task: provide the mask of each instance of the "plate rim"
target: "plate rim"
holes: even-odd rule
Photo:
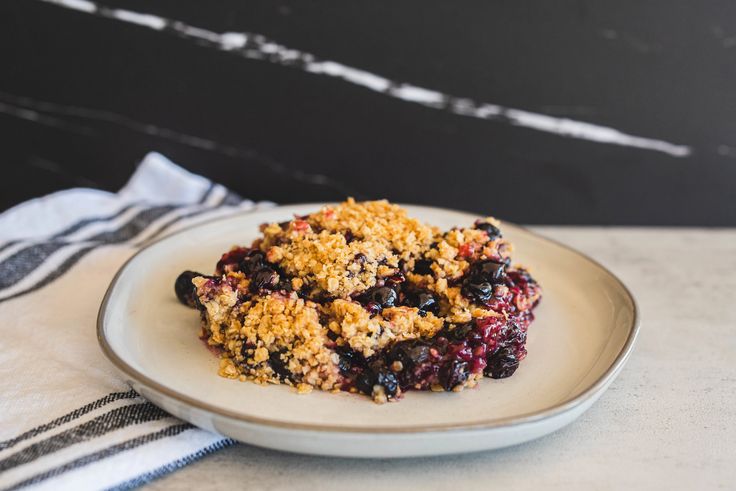
[[[359,427],[344,425],[297,423],[246,415],[210,404],[172,389],[152,379],[131,366],[117,354],[107,340],[105,334],[105,317],[112,294],[122,274],[136,257],[159,243],[204,225],[261,212],[267,212],[298,207],[320,207],[336,203],[297,203],[276,206],[256,211],[239,210],[203,223],[195,223],[147,244],[132,255],[119,267],[106,290],[97,314],[96,331],[98,343],[105,357],[122,373],[144,386],[179,403],[219,416],[240,422],[269,427],[274,429],[312,431],[345,434],[357,433],[404,434],[439,432],[443,433],[462,430],[488,430],[530,424],[563,415],[597,397],[617,375],[630,356],[640,331],[640,311],[634,295],[621,279],[596,260],[572,247],[512,222],[500,220],[537,238],[557,245],[590,263],[612,278],[625,294],[632,306],[632,318],[626,340],[613,362],[599,378],[576,397],[542,410],[524,414],[469,423],[443,423],[418,426],[390,427]],[[444,212],[448,211],[465,214],[473,214],[468,211],[422,205],[400,203],[399,207],[409,206]]]

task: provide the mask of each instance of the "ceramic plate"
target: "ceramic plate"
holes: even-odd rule
[[[515,246],[514,260],[528,266],[543,288],[543,298],[529,331],[527,357],[513,376],[502,380],[484,379],[477,388],[456,393],[409,393],[398,403],[376,405],[367,398],[347,393],[334,394],[317,391],[301,396],[286,386],[264,386],[222,378],[217,375],[218,359],[199,341],[199,315],[178,302],[173,291],[174,280],[181,271],[188,269],[210,273],[221,254],[235,244],[248,244],[257,236],[259,223],[281,221],[319,209],[320,205],[295,205],[229,217],[190,228],[163,239],[140,251],[121,268],[106,294],[99,313],[98,336],[103,351],[135,390],[161,408],[202,428],[212,430],[250,444],[300,453],[358,457],[399,457],[461,453],[509,446],[543,436],[573,421],[598,399],[622,368],[632,348],[638,329],[635,301],[624,285],[606,269],[578,252],[512,224],[504,223],[502,230]],[[477,216],[455,211],[406,205],[410,215],[445,229],[458,225],[469,226]]]

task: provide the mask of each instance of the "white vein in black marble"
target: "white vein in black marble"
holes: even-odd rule
[[[17,105],[5,103],[0,101],[0,114],[4,114],[34,123],[56,128],[86,136],[94,135],[94,131],[90,128],[65,121],[65,120],[46,115],[31,109]]]
[[[257,33],[241,32],[217,32],[189,25],[183,22],[150,14],[121,9],[110,8],[88,0],[40,0],[55,5],[160,31],[166,31],[211,47],[238,54],[246,58],[266,61],[284,66],[294,67],[309,73],[336,78],[397,99],[469,117],[500,121],[512,125],[577,139],[649,150],[660,152],[676,157],[685,157],[691,154],[691,147],[660,140],[628,134],[617,129],[562,117],[558,117],[450,95],[411,84],[398,82],[374,73],[345,65],[335,61],[319,59],[313,54],[286,47]]]
[[[89,136],[94,134],[94,130],[48,114],[109,123],[140,133],[164,139],[195,148],[218,153],[230,157],[247,159],[258,163],[276,174],[283,175],[298,181],[333,189],[345,196],[352,196],[360,199],[364,197],[362,193],[333,178],[317,173],[308,173],[288,167],[281,163],[252,149],[226,144],[213,140],[180,132],[172,129],[138,121],[127,116],[108,111],[77,106],[71,106],[29,98],[0,91],[0,109],[1,113],[64,130]]]

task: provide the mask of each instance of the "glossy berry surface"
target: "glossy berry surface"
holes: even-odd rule
[[[475,222],[474,228],[485,231],[488,236],[488,240],[495,240],[502,237],[501,231],[495,226],[489,223],[481,221]]]
[[[174,287],[176,296],[181,303],[190,307],[197,307],[197,301],[195,293],[195,288],[192,283],[192,279],[198,276],[205,276],[199,273],[191,271],[184,271],[176,278]]]
[[[241,262],[252,249],[240,247],[231,250],[222,255],[216,266],[215,273],[219,276],[231,271],[235,271],[239,269],[239,265]]]
[[[485,279],[493,284],[499,284],[504,280],[505,274],[505,265],[506,264],[490,260],[486,260],[480,261],[472,265],[470,274],[473,276]]]
[[[485,304],[493,296],[493,285],[489,282],[481,278],[472,278],[472,277],[463,282],[462,294],[480,304]]]
[[[250,288],[252,292],[259,292],[265,290],[272,290],[276,289],[280,278],[278,273],[273,269],[268,267],[264,267],[254,273],[251,279]]]
[[[438,380],[441,386],[447,391],[453,390],[457,386],[461,385],[467,380],[469,372],[467,362],[456,359],[443,365],[438,371]]]
[[[462,291],[464,295],[477,303],[485,305],[492,298],[495,286],[504,283],[506,277],[505,264],[503,263],[490,260],[483,260],[472,264],[469,269],[463,282]]]
[[[511,376],[515,372],[519,365],[519,361],[514,351],[509,347],[504,347],[495,352],[490,358],[485,373],[495,379],[505,378]]]
[[[255,272],[261,269],[266,265],[266,261],[264,253],[262,251],[255,249],[257,250],[252,250],[247,253],[240,262],[239,265],[240,270],[247,275],[253,274]]]
[[[417,291],[411,291],[405,294],[405,302],[407,306],[418,308],[420,315],[425,315],[429,312],[436,314],[439,312],[439,302],[436,295],[429,291],[425,290],[421,290]]]
[[[360,301],[367,307],[369,311],[376,310],[380,311],[384,308],[392,307],[396,305],[398,298],[397,290],[387,286],[370,289],[360,297]]]

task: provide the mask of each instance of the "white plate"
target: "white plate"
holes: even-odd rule
[[[596,401],[623,367],[639,330],[635,301],[624,285],[603,267],[578,252],[506,222],[501,229],[515,246],[514,260],[528,266],[543,288],[543,298],[529,332],[527,357],[513,376],[503,380],[484,379],[477,388],[457,393],[408,393],[401,402],[378,405],[366,398],[346,393],[335,394],[316,391],[308,395],[299,395],[286,386],[264,386],[221,378],[217,374],[218,361],[198,339],[199,317],[196,312],[179,304],[173,292],[174,279],[186,268],[210,274],[221,254],[235,244],[248,244],[257,236],[259,223],[281,221],[319,209],[319,205],[295,205],[221,219],[176,233],[140,251],[121,268],[106,294],[98,317],[98,338],[103,351],[137,392],[167,411],[202,428],[210,429],[250,444],[300,453],[357,457],[402,457],[469,452],[508,446],[543,436],[573,421]],[[445,229],[456,225],[469,226],[477,216],[448,210],[407,205],[410,215]]]

